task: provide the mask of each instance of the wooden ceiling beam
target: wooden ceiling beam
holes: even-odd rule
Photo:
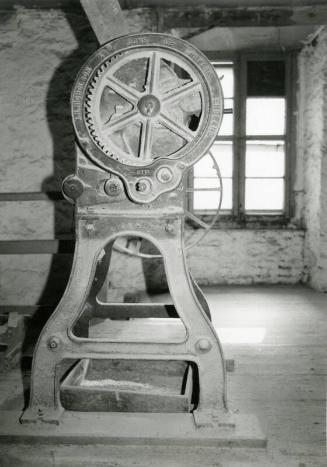
[[[81,2],[89,15],[90,21],[96,25],[96,31],[99,31],[101,42],[110,32],[103,31],[109,24],[113,32],[111,35],[128,33],[122,9],[145,8],[155,11],[163,22],[166,29],[186,27],[187,28],[238,27],[257,27],[273,26],[278,27],[287,26],[318,25],[327,24],[327,2],[322,0],[318,2],[306,0],[293,1],[291,5],[286,5],[284,0],[282,6],[276,6],[276,2],[272,0],[252,2],[250,0],[238,1],[238,6],[231,0],[227,2],[230,6],[219,6],[226,3],[218,1],[205,2],[194,2],[183,0],[168,1],[118,0],[7,0],[0,0],[0,9],[12,9],[16,4],[31,8],[39,8],[44,9],[55,8],[68,10],[78,8]],[[105,18],[106,25],[101,26],[102,18]],[[205,3],[220,5],[206,7]],[[254,3],[257,6],[248,6]]]
[[[126,21],[118,0],[80,0],[82,5],[100,45],[101,45],[113,39],[122,35],[128,34],[128,29]]]
[[[282,7],[289,3],[292,7],[309,6],[324,4],[325,0],[294,0],[287,2],[284,0],[200,0],[202,1],[196,0],[119,0],[123,9],[127,8],[131,9],[132,8],[157,7],[172,8],[176,7],[187,8],[189,7],[194,8],[199,6],[199,4],[204,7],[224,8],[243,7],[241,8],[254,7]]]
[[[214,8],[173,8],[161,9],[157,12],[161,19],[161,24],[164,29],[181,28],[199,28],[210,29],[214,27],[274,27],[293,26],[316,25],[327,24],[327,4],[323,5],[306,7],[296,7],[270,8],[266,7],[256,8],[226,8],[220,9]]]

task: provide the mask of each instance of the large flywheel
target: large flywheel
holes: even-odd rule
[[[76,133],[81,146],[93,161],[102,167],[120,176],[124,182],[128,196],[135,202],[144,204],[153,201],[162,193],[174,190],[181,182],[183,173],[208,151],[217,133],[222,119],[223,107],[222,91],[216,73],[204,55],[187,42],[161,34],[142,34],[119,38],[100,48],[86,63],[78,75],[72,94],[72,112]]]

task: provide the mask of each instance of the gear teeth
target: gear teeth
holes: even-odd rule
[[[87,125],[89,133],[91,137],[95,143],[102,151],[108,155],[112,155],[112,151],[106,148],[106,144],[101,143],[101,137],[96,132],[96,128],[93,116],[90,110],[92,106],[96,93],[96,89],[97,83],[102,74],[107,71],[114,62],[120,59],[125,54],[119,53],[102,63],[95,71],[92,78],[89,82],[85,97],[84,104],[84,111],[85,121]],[[117,160],[119,159],[118,156],[112,156]]]

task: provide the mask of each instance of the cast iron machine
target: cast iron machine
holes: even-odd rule
[[[75,203],[76,242],[74,261],[70,279],[62,300],[42,331],[35,351],[32,372],[30,402],[22,417],[22,422],[41,422],[60,425],[65,410],[60,396],[61,378],[71,362],[83,362],[81,370],[82,378],[90,361],[130,361],[187,362],[187,374],[184,386],[193,386],[196,378],[198,389],[197,400],[189,408],[188,416],[193,422],[195,428],[219,425],[224,419],[226,411],[225,368],[220,342],[211,323],[206,302],[202,293],[188,272],[183,238],[185,213],[183,176],[197,161],[207,153],[219,129],[223,112],[223,97],[218,77],[210,63],[202,53],[185,41],[164,34],[137,34],[118,38],[104,45],[93,54],[78,73],[72,92],[71,107],[77,142],[75,174],[66,178],[63,184],[63,192],[66,198]],[[162,256],[170,293],[180,322],[172,336],[162,331],[168,328],[165,322],[138,337],[122,333],[106,335],[105,326],[96,334],[87,326],[95,309],[104,317],[110,310],[110,304],[100,304],[98,296],[107,276],[113,244],[118,237],[136,237],[145,239],[153,244]],[[113,416],[109,405],[106,416]]]

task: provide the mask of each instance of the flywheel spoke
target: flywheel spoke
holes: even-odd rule
[[[189,211],[187,209],[185,212],[185,215],[198,224],[205,229],[208,230],[211,228],[211,225],[208,224],[204,222],[199,218]]]
[[[120,130],[127,126],[132,124],[139,120],[139,117],[137,109],[133,109],[133,110],[125,114],[124,113],[121,117],[115,118],[112,122],[112,118],[107,122],[103,124],[102,131],[106,133],[108,135],[115,132]]]
[[[143,160],[151,160],[152,137],[153,135],[153,123],[151,119],[146,119],[146,121],[142,123],[141,137],[140,140],[139,158]]]
[[[221,192],[221,188],[219,187],[215,188],[187,188],[184,190],[188,193],[193,193],[199,191],[204,192],[202,191],[213,192]]]
[[[185,97],[190,93],[199,92],[201,88],[200,82],[196,81],[191,82],[177,88],[171,90],[165,93],[162,97],[162,103],[167,104]]]
[[[169,117],[165,113],[161,112],[159,120],[163,125],[176,134],[181,137],[188,142],[194,141],[193,140],[195,136],[195,135],[191,130],[186,127],[175,121],[174,121]]]
[[[158,92],[160,76],[160,54],[156,51],[154,51],[150,59],[150,69],[148,79],[148,90],[150,94],[155,94]]]
[[[186,244],[186,249],[190,249],[197,245],[205,237],[208,232],[215,224],[217,220],[221,207],[222,200],[223,188],[220,170],[216,160],[211,151],[209,151],[209,155],[212,160],[214,169],[216,170],[216,173],[219,180],[220,185],[221,186],[214,190],[212,190],[220,193],[219,200],[216,211],[211,220],[208,224],[204,222],[199,218],[189,211],[185,211],[185,215],[201,226],[203,227],[203,231],[198,237]],[[187,190],[193,191],[197,191],[191,188]]]
[[[125,99],[129,102],[136,105],[138,101],[141,96],[141,93],[137,91],[137,90],[127,85],[113,76],[107,76],[106,79],[106,85],[112,89],[112,90]]]

